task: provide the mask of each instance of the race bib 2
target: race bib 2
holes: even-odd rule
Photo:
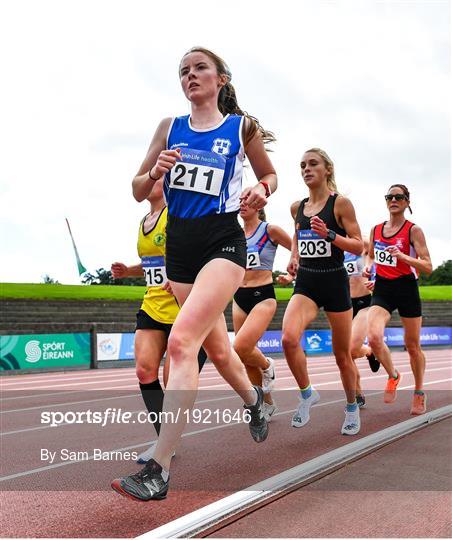
[[[257,246],[247,247],[247,262],[246,267],[247,269],[251,269],[256,268],[261,266],[259,254]]]

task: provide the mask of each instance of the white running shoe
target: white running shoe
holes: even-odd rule
[[[263,405],[263,412],[265,419],[266,417],[267,422],[270,422],[272,415],[277,411],[277,407],[275,403],[271,404],[264,402]]]
[[[141,464],[145,464],[153,457],[156,445],[156,442],[152,442],[154,443],[151,443],[148,449],[138,455],[136,462],[136,463]],[[175,451],[172,456],[173,457],[175,457]]]
[[[359,433],[360,429],[360,411],[358,406],[354,412],[345,411],[345,419],[341,429],[341,434],[348,435],[355,435]]]
[[[311,393],[310,397],[305,399],[301,397],[300,402],[298,408],[293,415],[291,425],[297,428],[301,427],[305,425],[309,422],[310,418],[310,409],[313,405],[319,401],[320,397],[319,393],[315,389],[311,387]]]
[[[270,364],[268,368],[262,371],[263,375],[262,380],[262,387],[264,394],[268,394],[272,391],[275,381],[275,376],[274,361],[271,357],[266,357],[266,358]]]

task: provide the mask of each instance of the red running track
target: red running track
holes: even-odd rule
[[[143,409],[133,369],[114,369],[80,372],[2,377],[2,459],[1,472],[3,536],[14,537],[134,537],[214,501],[349,442],[352,440],[340,435],[344,403],[338,371],[331,357],[310,357],[311,381],[321,394],[321,400],[313,409],[310,423],[302,429],[290,428],[290,419],[298,400],[295,382],[283,358],[277,360],[277,382],[275,396],[279,409],[271,424],[267,442],[258,445],[252,441],[245,424],[215,422],[189,425],[172,465],[170,491],[167,499],[159,502],[139,503],[121,497],[109,489],[111,478],[136,472],[139,468],[133,460],[101,461],[92,459],[93,450],[141,452],[153,438],[151,426],[138,424],[109,424],[105,426],[81,424],[52,427],[41,424],[41,413],[45,411],[61,412],[94,410],[103,412],[108,406],[134,413]],[[403,375],[402,389],[395,404],[385,405],[382,398],[386,377],[382,372],[372,374],[365,360],[358,361],[368,405],[362,413],[361,437],[408,419],[413,383],[407,352],[398,352],[393,354],[396,365]],[[450,349],[427,350],[426,388],[429,410],[449,404],[452,360]],[[207,364],[201,375],[197,406],[201,411],[229,409],[241,411],[241,404],[219,377],[212,365]],[[62,448],[86,453],[87,460],[69,462],[61,453]],[[42,448],[57,453],[53,464],[41,459]],[[279,534],[283,538],[286,532],[282,529]]]

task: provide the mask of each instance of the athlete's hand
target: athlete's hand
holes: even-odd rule
[[[406,258],[406,254],[405,254],[399,250],[400,249],[396,246],[390,246],[385,249],[390,253],[390,255],[402,261]]]
[[[362,276],[368,279],[371,277],[371,268],[367,266],[365,266],[363,272],[362,271]]]
[[[312,216],[314,217],[310,218],[310,223],[311,229],[321,237],[325,239],[328,233],[328,229],[324,221],[317,216]]]
[[[248,187],[244,189],[240,197],[240,202],[256,210],[263,208],[267,203],[265,188],[262,184],[259,183],[253,187]]]
[[[174,295],[171,285],[169,281],[168,281],[163,285],[162,289],[168,292],[169,294]]]
[[[169,172],[176,163],[176,162],[181,160],[181,152],[179,148],[173,150],[165,150],[161,151],[154,166],[150,171],[150,173],[153,179],[158,179],[165,174]]]
[[[296,275],[298,271],[299,263],[298,257],[292,257],[287,267],[287,271],[289,275],[290,274],[294,276]]]
[[[278,284],[284,285],[288,285],[292,283],[295,278],[295,275],[289,274],[282,274],[278,275],[276,280]]]
[[[124,264],[120,262],[115,262],[111,264],[111,269],[112,277],[115,279],[119,279],[123,278],[128,276],[127,275],[128,267]]]
[[[364,285],[369,291],[373,291],[375,286],[375,282],[373,281],[366,281],[364,284]]]

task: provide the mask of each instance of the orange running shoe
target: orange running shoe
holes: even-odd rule
[[[426,404],[427,398],[425,394],[420,394],[414,393],[410,413],[412,415],[421,415],[425,413],[426,411]]]
[[[401,379],[401,373],[396,370],[397,375],[398,375],[397,379],[390,377],[388,379],[384,393],[384,402],[387,403],[393,403],[396,399],[396,391]]]

